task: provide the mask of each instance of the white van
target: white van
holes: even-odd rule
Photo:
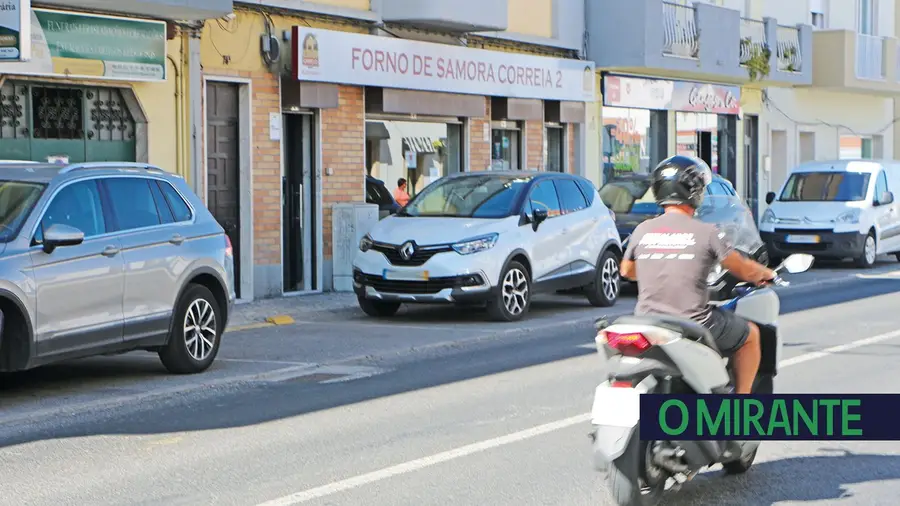
[[[759,228],[771,258],[783,258],[792,253],[801,252],[823,258],[840,259],[851,258],[861,267],[873,267],[877,254],[894,253],[900,261],[900,208],[895,200],[895,192],[900,191],[900,162],[871,160],[836,160],[805,163],[793,170],[778,193],[770,192],[765,196],[769,207],[763,214]]]

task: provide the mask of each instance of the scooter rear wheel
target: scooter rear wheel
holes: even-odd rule
[[[738,460],[723,463],[723,467],[727,475],[728,474],[742,474],[748,471],[752,465],[758,452],[758,447],[749,454]]]
[[[668,476],[662,470],[658,470],[661,478],[651,483],[648,475],[649,449],[649,442],[640,440],[639,433],[635,431],[628,443],[624,453],[611,464],[608,470],[607,482],[609,491],[615,500],[615,504],[619,506],[654,506],[661,500]]]

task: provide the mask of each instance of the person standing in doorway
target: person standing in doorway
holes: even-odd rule
[[[407,191],[407,180],[403,178],[399,178],[397,182],[397,187],[394,192],[394,197],[397,202],[401,207],[405,207],[409,201],[410,197]]]

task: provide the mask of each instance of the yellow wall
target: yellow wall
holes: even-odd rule
[[[321,4],[338,7],[362,10],[370,10],[370,0],[307,0],[311,3],[316,4]]]
[[[184,131],[178,127],[180,107],[176,106],[176,89],[180,89],[179,79],[183,76],[182,68],[176,68],[171,60],[167,60],[167,80],[163,82],[149,83],[134,83],[133,89],[148,121],[148,162],[171,172],[176,172],[187,178],[189,170],[178,154],[182,144],[176,135]],[[180,38],[167,41],[167,54],[181,67],[180,54]],[[185,159],[187,154],[182,153]]]
[[[553,38],[553,0],[509,0],[508,5],[508,25],[507,32],[525,35]]]

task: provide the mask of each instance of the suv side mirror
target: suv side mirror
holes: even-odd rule
[[[770,204],[775,200],[776,194],[773,192],[768,192],[765,197],[765,200],[768,205],[772,205]]]
[[[880,197],[877,201],[877,205],[886,205],[890,204],[894,202],[894,197],[892,192],[886,190]]]
[[[58,247],[73,246],[81,244],[84,239],[84,233],[77,228],[62,224],[54,224],[45,231],[43,235],[42,248],[45,253],[50,254]]]
[[[532,228],[536,231],[539,225],[548,218],[548,213],[546,209],[535,209],[532,213]]]

